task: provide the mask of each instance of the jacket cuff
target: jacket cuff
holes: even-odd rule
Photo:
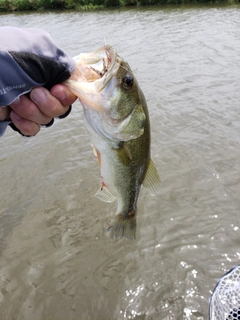
[[[8,121],[1,121],[0,124],[0,136],[3,136],[4,132],[5,133],[7,126],[12,122]]]

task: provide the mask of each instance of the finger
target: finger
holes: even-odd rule
[[[0,107],[0,121],[4,121],[9,119],[10,109],[8,106],[6,107]]]
[[[15,111],[13,111],[10,113],[10,117],[13,123],[19,130],[23,135],[29,136],[33,136],[37,134],[40,130],[40,126],[34,122],[25,119],[20,117]]]
[[[52,119],[53,118],[47,116],[39,110],[38,106],[33,103],[27,96],[23,95],[19,98],[19,99],[10,105],[10,106],[15,112],[17,114],[22,118],[31,121],[36,122],[34,123],[39,124],[43,125],[49,123]]]
[[[63,106],[67,107],[74,103],[77,97],[64,85],[62,84],[57,84],[50,90],[51,94],[59,100]]]
[[[67,95],[63,97],[61,97],[65,104],[63,105],[61,101],[50,93],[47,89],[46,89],[42,87],[41,88],[37,88],[33,89],[30,95],[30,97],[35,104],[37,105],[41,112],[47,116],[47,117],[54,118],[59,117],[66,113],[68,111],[70,103],[69,103]],[[66,92],[61,89],[60,88],[62,96]]]

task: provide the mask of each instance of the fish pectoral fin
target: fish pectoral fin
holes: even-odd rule
[[[93,152],[94,156],[98,157],[97,156],[97,151],[93,144],[91,144],[91,145]]]
[[[130,150],[123,142],[122,144],[116,147],[117,148],[112,148],[113,150],[117,152],[119,158],[123,165],[128,166],[132,160],[132,155]]]
[[[116,198],[115,198],[105,186],[102,186],[97,192],[94,196],[99,199],[105,202],[110,203],[114,202]]]
[[[143,186],[149,190],[152,195],[156,194],[159,190],[161,181],[160,182],[160,178],[156,168],[151,158],[149,161],[149,163],[145,178],[143,182]]]
[[[92,146],[94,156],[96,156],[97,157],[99,166],[101,167],[101,155],[99,151],[95,148],[93,144],[91,144],[91,148]]]
[[[129,147],[124,144],[123,147],[124,150],[129,159],[132,160],[132,155],[130,149],[128,148]]]

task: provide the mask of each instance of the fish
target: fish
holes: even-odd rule
[[[159,191],[160,180],[158,172],[151,158],[151,141],[149,113],[145,97],[128,63],[118,55],[115,49],[110,45],[105,45],[90,53],[82,53],[76,57],[76,68],[70,79],[66,80],[65,84],[79,99],[83,107],[85,125],[90,134],[93,152],[98,160],[101,176],[100,187],[95,196],[102,201],[109,203],[117,201],[117,211],[108,229],[111,238],[118,239],[123,238],[136,239],[136,226],[137,206],[140,190],[142,185],[148,189],[152,195]]]

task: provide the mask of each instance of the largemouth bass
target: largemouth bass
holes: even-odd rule
[[[101,172],[101,186],[95,196],[105,202],[112,202],[117,199],[117,212],[109,228],[111,237],[116,238],[126,237],[133,240],[136,235],[136,224],[137,202],[142,183],[154,195],[159,189],[160,180],[156,169],[150,156],[150,125],[147,104],[143,93],[127,62],[122,59],[115,51],[113,47],[107,45],[89,54],[81,54],[76,58],[77,69],[70,79],[65,82],[66,86],[78,96],[83,107],[86,126],[91,136],[93,151],[98,160]]]

